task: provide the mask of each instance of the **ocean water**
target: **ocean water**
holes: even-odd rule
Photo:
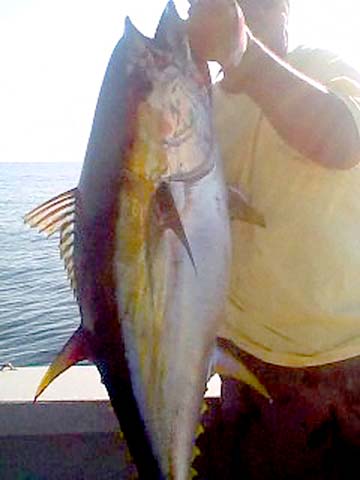
[[[10,362],[15,366],[43,365],[50,362],[78,325],[80,320],[78,310],[59,255],[57,233],[49,239],[23,224],[23,217],[29,210],[55,195],[76,186],[80,174],[81,164],[70,164],[16,163],[12,164],[0,163],[0,366],[4,363]]]

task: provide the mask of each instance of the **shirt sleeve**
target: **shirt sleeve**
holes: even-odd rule
[[[330,92],[331,92],[341,99],[347,106],[353,117],[357,127],[360,135],[360,83],[353,79],[346,76],[341,76],[331,79],[326,85]]]
[[[299,47],[289,54],[289,63],[294,67],[305,74],[324,85],[328,90],[342,100],[352,115],[360,136],[360,73],[350,65],[337,55],[332,52],[321,49],[314,49],[303,47]]]

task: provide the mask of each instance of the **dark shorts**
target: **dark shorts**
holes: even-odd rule
[[[360,357],[325,366],[296,369],[270,365],[239,351],[239,356],[267,388],[273,399],[272,403],[247,386],[231,379],[222,379],[222,397],[219,402],[213,400],[204,418],[205,434],[197,441],[203,454],[195,463],[199,471],[199,477],[204,479],[277,480],[287,479],[292,480],[335,480],[360,479]]]

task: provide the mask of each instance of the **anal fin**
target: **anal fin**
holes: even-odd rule
[[[231,347],[231,342],[221,338],[218,338],[216,347],[212,359],[212,367],[213,373],[219,373],[217,374],[233,378],[246,384],[255,389],[259,393],[271,401],[271,397],[265,386],[260,381],[255,374],[251,372],[238,356],[235,355]]]
[[[80,326],[74,333],[68,341],[47,370],[38,387],[35,396],[34,403],[44,391],[59,375],[78,362],[89,358],[89,351],[90,351],[88,343],[87,335],[83,328]]]

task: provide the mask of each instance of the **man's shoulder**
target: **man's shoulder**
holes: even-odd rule
[[[347,77],[355,81],[360,83],[360,73],[345,61],[342,57],[331,51],[319,48],[313,48],[305,46],[300,46],[288,53],[287,60],[289,64],[301,72],[318,81],[325,83],[331,82],[334,78],[341,77]]]

